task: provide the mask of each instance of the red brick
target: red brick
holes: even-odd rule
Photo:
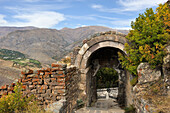
[[[9,90],[8,94],[12,94],[14,92],[10,91]]]
[[[25,89],[26,89],[26,85],[23,85],[22,88]]]
[[[59,78],[58,77],[57,82],[62,83],[60,82],[65,82],[65,78]]]
[[[56,78],[51,78],[51,81],[56,81]]]
[[[42,85],[40,89],[48,89],[48,86],[46,85]]]
[[[5,91],[4,90],[3,95],[7,95],[8,93],[9,92]]]
[[[51,71],[51,68],[49,68],[45,69],[49,72]]]
[[[65,86],[65,83],[58,83],[55,85],[61,86]]]
[[[8,88],[8,91],[13,91],[14,89],[13,85],[12,87]]]
[[[61,71],[63,69],[57,68],[53,68],[52,67],[51,72],[57,71]]]
[[[38,84],[42,84],[43,83],[41,78],[38,83]]]
[[[63,78],[67,75],[64,74],[62,75],[57,76],[59,77],[63,77]]]
[[[54,63],[53,64],[52,62],[51,67],[63,67],[61,65]]]
[[[61,94],[65,93],[65,91],[63,90],[58,90],[57,92]]]
[[[145,105],[145,109],[149,112],[149,106],[147,105]]]
[[[49,72],[45,72],[45,75],[49,75]]]
[[[8,88],[8,85],[5,85],[0,88],[4,90]]]
[[[39,83],[35,82],[34,81],[33,85],[37,85]]]
[[[15,86],[15,83],[12,83],[11,86]]]
[[[30,70],[30,68],[27,74],[33,74],[33,70]]]
[[[24,75],[25,75],[25,72],[21,71],[21,74]]]
[[[38,82],[40,80],[38,79],[33,79],[32,82]]]
[[[59,71],[56,73],[60,74],[64,74],[63,71]]]
[[[24,79],[23,80],[22,78],[22,83],[24,83],[28,81]]]
[[[40,76],[36,75],[35,74],[34,78],[38,78]]]
[[[22,80],[23,79],[18,79],[18,83],[20,83]]]
[[[36,74],[40,75],[44,75],[44,72],[41,70],[36,71],[39,72]]]

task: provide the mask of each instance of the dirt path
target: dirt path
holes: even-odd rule
[[[101,99],[97,101],[94,107],[90,107],[82,108],[76,111],[76,113],[124,113],[124,110],[119,107],[118,104],[115,99]]]

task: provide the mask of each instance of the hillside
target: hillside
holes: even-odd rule
[[[17,51],[15,51],[4,49],[0,49],[0,86],[4,84],[8,84],[12,82],[16,79],[19,78],[21,71],[21,70],[30,69],[36,69],[41,68],[41,63],[38,61],[33,59],[29,59],[23,54]]]
[[[99,26],[89,26],[85,27],[82,27],[74,29],[66,28],[60,29],[62,30],[48,29],[42,29],[22,30],[18,30],[10,33],[6,36],[0,39],[0,48],[5,48],[7,49],[19,51],[25,54],[29,55],[29,57],[40,61],[41,63],[45,64],[49,64],[56,61],[55,60],[51,58],[54,56],[57,56],[57,59],[60,59],[70,51],[72,50],[72,48],[80,44],[81,44],[82,40],[88,37],[93,34],[97,33],[98,32],[103,32],[113,30],[113,29],[105,27]],[[124,31],[123,31],[124,33],[126,32]]]
[[[35,29],[35,27],[0,27],[0,38],[6,35],[11,32],[13,32],[17,30],[28,30]]]

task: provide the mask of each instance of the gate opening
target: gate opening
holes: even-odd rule
[[[121,106],[125,106],[125,100],[126,96],[125,92],[126,88],[125,86],[126,82],[126,71],[122,68],[118,59],[118,52],[122,52],[122,51],[116,48],[110,47],[105,47],[101,48],[92,53],[92,54],[89,58],[87,64],[87,68],[89,69],[87,73],[86,80],[86,84],[87,102],[87,106],[94,106],[98,99],[103,97],[104,98],[116,98]],[[103,95],[99,92],[105,92],[107,93]],[[112,92],[112,94],[114,93],[115,95],[111,95]],[[114,92],[111,91],[115,91],[115,93]],[[109,94],[110,92],[110,96]]]

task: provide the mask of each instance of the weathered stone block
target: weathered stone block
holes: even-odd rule
[[[48,89],[48,86],[46,85],[42,85],[40,89],[42,90],[43,89]]]
[[[51,78],[51,80],[52,82],[58,80],[55,78]]]
[[[36,98],[40,101],[44,101],[43,97],[38,97]]]
[[[26,76],[28,77],[26,78],[31,78],[35,77],[36,74],[31,74]]]
[[[51,80],[50,78],[46,78],[45,80],[44,78],[44,84],[46,85],[50,84]]]
[[[38,82],[40,80],[38,79],[33,79],[32,82]]]
[[[64,71],[58,71],[57,74],[60,75],[64,74]]]
[[[52,92],[52,90],[50,89],[48,89],[47,88],[46,93],[50,95]]]
[[[58,92],[58,90],[52,90],[52,94],[57,94]]]
[[[38,92],[38,94],[43,94],[47,91],[44,89],[39,89]]]
[[[36,94],[37,90],[35,89],[34,89],[30,91],[34,94]]]
[[[31,89],[31,90],[35,88],[35,85],[29,85],[29,89]]]
[[[55,89],[65,89],[65,86],[55,86]]]
[[[161,76],[161,74],[160,70],[155,69],[151,69],[151,68],[148,63],[142,63],[138,66],[137,70],[138,74],[138,83],[141,84],[154,81],[158,80]]]
[[[43,84],[43,80],[41,79],[39,79],[38,84],[41,85]]]

